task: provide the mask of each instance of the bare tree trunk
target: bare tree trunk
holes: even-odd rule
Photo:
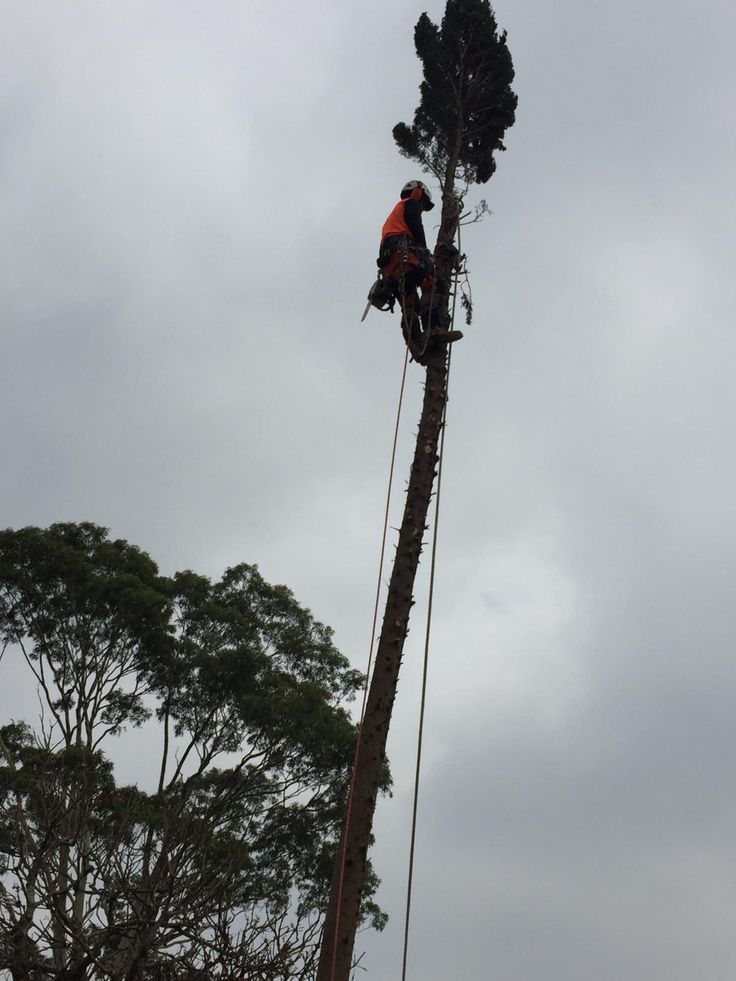
[[[326,917],[317,976],[317,981],[349,981],[367,855],[378,788],[385,757],[385,749],[413,597],[413,589],[421,551],[438,458],[438,446],[447,388],[447,347],[433,343],[427,353],[427,371],[422,410],[401,528],[388,590],[388,596],[363,723],[360,731],[351,806],[343,829]],[[444,194],[441,225],[435,254],[438,283],[438,323],[445,326],[448,321],[449,288],[457,253],[453,245],[459,213],[457,200],[451,192]]]

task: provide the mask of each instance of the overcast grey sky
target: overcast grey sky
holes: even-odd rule
[[[417,981],[472,977],[516,981],[732,981],[736,972],[736,676],[733,647],[736,568],[733,231],[735,227],[734,6],[724,0],[641,0],[636,4],[497,0],[495,10],[514,56],[520,109],[493,181],[468,199],[487,198],[494,215],[466,232],[476,316],[453,358],[410,970]],[[391,127],[413,115],[420,76],[411,34],[422,9],[440,18],[445,2],[234,0],[105,3],[7,0],[0,4],[0,380],[2,387],[0,494],[3,527],[92,519],[149,551],[166,573],[188,566],[214,576],[238,561],[254,562],[335,628],[337,642],[356,665],[365,666],[391,435],[403,355],[397,319],[374,312],[358,323],[373,274],[378,232],[404,181],[419,175],[392,146]],[[374,855],[391,924],[382,936],[362,936],[369,978],[398,977],[424,601],[419,598],[408,643],[390,745],[396,794],[379,805]],[[403,487],[420,399],[422,371],[411,364],[398,468]],[[0,703],[4,717],[25,702],[4,662]],[[131,748],[120,773],[136,775]]]

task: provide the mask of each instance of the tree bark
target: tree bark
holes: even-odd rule
[[[348,811],[338,852],[326,917],[316,981],[349,981],[367,856],[378,788],[385,757],[385,750],[413,597],[413,589],[423,541],[438,459],[438,447],[447,389],[447,346],[431,342],[427,354],[426,377],[422,410],[401,528],[389,584],[387,601],[364,718],[360,731],[353,779],[352,804]],[[457,254],[453,244],[459,213],[458,203],[452,192],[443,195],[442,219],[435,252],[439,327],[449,322],[449,289]]]

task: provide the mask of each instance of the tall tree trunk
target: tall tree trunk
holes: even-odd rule
[[[413,597],[413,589],[421,551],[438,458],[438,446],[447,388],[447,349],[445,344],[430,344],[427,354],[426,378],[422,410],[403,517],[388,590],[388,596],[363,723],[361,727],[353,782],[352,803],[344,824],[326,916],[316,981],[349,981],[368,847],[370,842],[377,792],[385,757],[385,749]],[[441,223],[435,253],[437,281],[438,324],[447,325],[450,283],[457,255],[453,245],[459,214],[458,200],[451,191],[444,194]]]

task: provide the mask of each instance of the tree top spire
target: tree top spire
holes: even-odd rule
[[[402,155],[419,162],[422,167],[436,176],[446,192],[452,191],[456,179],[466,184],[486,183],[496,170],[495,152],[505,150],[503,135],[514,122],[518,96],[511,89],[514,73],[511,55],[506,43],[506,31],[499,34],[494,13],[488,0],[447,0],[445,12],[439,27],[423,12],[416,25],[414,36],[416,52],[423,65],[420,103],[415,112],[413,124],[399,123],[393,128],[393,136]]]

